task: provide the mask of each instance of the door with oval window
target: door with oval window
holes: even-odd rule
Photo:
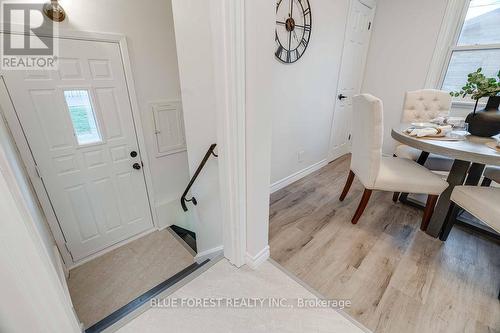
[[[75,262],[153,227],[139,149],[119,44],[106,42],[65,39],[59,39],[59,67],[57,71],[38,70],[34,71],[6,71],[2,73],[14,107],[27,140],[54,213],[64,236],[68,248]]]

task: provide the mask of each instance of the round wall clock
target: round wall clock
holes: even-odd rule
[[[275,55],[278,60],[284,63],[293,63],[300,59],[307,48],[310,39],[312,22],[310,5],[308,0],[277,0],[276,9],[276,28],[275,39],[277,46]]]

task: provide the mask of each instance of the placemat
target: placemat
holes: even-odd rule
[[[492,149],[495,150],[500,153],[500,148],[498,147],[497,146],[495,141],[490,141],[492,142],[487,142],[486,145]]]
[[[430,140],[449,141],[462,141],[467,139],[465,138],[453,138],[445,136],[427,136],[421,137],[411,136],[408,134],[404,132],[403,132],[405,135],[411,138],[413,138],[425,140]]]

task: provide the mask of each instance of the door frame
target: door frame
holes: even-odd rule
[[[247,221],[247,187],[246,183],[247,171],[246,148],[246,67],[245,50],[245,0],[214,1],[210,5],[211,26],[215,57],[214,72],[219,73],[215,78],[215,84],[218,88],[216,95],[217,139],[219,147],[219,185],[221,196],[223,242],[224,256],[234,265],[239,267],[245,264],[247,239],[246,225]]]
[[[123,67],[136,138],[138,143],[138,147],[143,163],[143,169],[150,213],[153,223],[152,227],[144,232],[126,239],[75,262],[66,244],[65,238],[52,206],[47,192],[37,170],[36,164],[13,103],[8,93],[8,89],[1,71],[0,74],[0,106],[4,111],[4,115],[29,176],[58,248],[67,269],[71,269],[127,243],[160,228],[159,221],[155,205],[152,176],[149,164],[149,158],[145,142],[139,106],[137,100],[126,38],[124,34],[86,32],[60,29],[52,35],[47,33],[46,36],[55,38],[114,43],[118,44]],[[0,28],[0,34],[14,34],[25,35],[25,25],[11,24],[10,29]]]
[[[351,12],[353,9],[353,2],[358,1],[362,4],[374,11],[372,21],[369,40],[368,39],[367,52],[368,52],[370,46],[372,31],[373,33],[374,20],[376,12],[376,0],[350,0],[348,10],[343,41],[342,54],[340,64],[337,75],[338,75],[337,83],[334,98],[333,112],[332,114],[330,131],[328,148],[327,157],[327,162],[331,162],[336,159],[342,156],[351,152],[351,142],[349,142],[341,149],[337,149],[338,154],[333,154],[333,146],[332,141],[334,133],[335,126],[334,121],[334,117],[336,109],[337,104],[339,101],[337,97],[340,81],[341,69],[343,58],[343,54],[348,33],[348,25]],[[367,54],[363,62],[363,72],[359,88],[361,89],[364,77],[364,73],[366,72],[366,62],[368,53]]]

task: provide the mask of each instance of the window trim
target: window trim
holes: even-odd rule
[[[461,29],[464,23],[468,8],[469,8],[470,0],[449,0],[445,11],[440,30],[429,69],[427,75],[425,83],[426,88],[440,89],[444,80],[451,58],[452,52],[457,43]]]
[[[483,50],[500,49],[500,43],[496,44],[472,45],[457,45],[465,20],[470,4],[471,0],[449,0],[444,15],[433,56],[426,79],[425,84],[425,88],[441,89],[454,51]],[[469,108],[474,107],[476,101],[466,100],[454,101],[452,103],[453,108]],[[480,102],[479,105],[484,107],[485,103]]]

